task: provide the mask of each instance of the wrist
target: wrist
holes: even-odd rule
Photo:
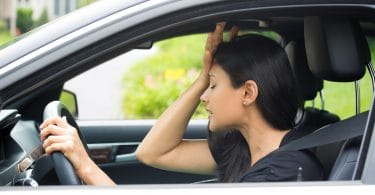
[[[80,165],[81,166],[76,168],[77,175],[83,180],[86,180],[84,179],[91,176],[95,169],[93,168],[95,168],[95,164],[91,159],[87,159],[87,160],[81,163]]]
[[[95,162],[90,159],[88,159],[88,160],[81,169],[77,169],[77,174],[80,178],[85,184],[86,185],[99,185],[112,186],[117,185],[95,164]]]

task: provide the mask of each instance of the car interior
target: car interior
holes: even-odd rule
[[[37,83],[38,87],[29,93],[2,104],[0,115],[0,185],[32,185],[34,181],[40,185],[79,184],[80,180],[60,182],[61,177],[65,172],[65,168],[58,171],[63,165],[57,165],[56,161],[63,162],[64,160],[54,160],[44,154],[39,137],[39,125],[44,118],[56,114],[61,116],[61,111],[69,115],[69,111],[58,104],[46,107],[51,102],[59,100],[66,81],[110,59],[133,49],[151,49],[152,43],[180,36],[211,32],[216,22],[227,21],[227,31],[235,24],[245,33],[275,32],[282,38],[279,42],[285,49],[301,93],[305,101],[320,101],[321,106],[310,106],[306,103],[299,111],[296,117],[296,129],[298,136],[295,141],[323,131],[325,140],[309,139],[321,143],[310,148],[323,164],[326,181],[347,181],[360,180],[364,170],[366,157],[374,124],[372,106],[363,111],[358,110],[350,118],[360,118],[360,120],[350,120],[340,118],[338,114],[324,108],[324,81],[345,82],[356,82],[364,77],[367,68],[371,78],[373,87],[375,75],[371,63],[371,52],[367,40],[375,36],[375,23],[372,10],[353,9],[349,7],[297,8],[280,8],[272,11],[265,9],[253,10],[239,9],[239,4],[229,8],[208,6],[196,11],[189,9],[181,13],[173,13],[130,30],[119,33],[98,42],[83,51],[78,51],[57,61],[47,68],[17,83],[13,89],[8,89],[8,94],[14,93],[26,85],[25,81]],[[142,122],[135,125],[134,121],[113,122],[81,121],[71,115],[69,122],[75,123],[88,146],[87,150],[105,172],[118,184],[164,184],[187,183],[215,183],[215,176],[180,173],[156,169],[142,164],[136,160],[133,152],[151,127],[152,123]],[[189,126],[184,138],[189,139],[206,139],[206,124],[192,122]],[[336,135],[337,131],[330,132],[325,128],[348,120],[342,128],[352,130],[351,136],[344,129],[342,135]],[[359,101],[347,103],[359,108]],[[66,180],[70,180],[75,175],[69,173]],[[130,39],[140,33],[144,37]],[[6,93],[1,98],[10,98]],[[343,99],[346,94],[339,94]],[[47,112],[56,112],[51,114],[43,114]],[[353,87],[353,93],[358,93]]]
[[[341,81],[355,81],[363,76],[366,67],[370,62],[370,51],[364,36],[362,33],[358,22],[349,19],[326,17],[306,17],[304,21],[305,45],[306,45],[307,59],[310,69],[321,78],[328,80]],[[348,180],[352,179],[356,161],[354,156],[358,156],[360,144],[358,141],[361,138],[357,137],[346,140],[341,140],[345,143],[339,142],[331,144],[328,150],[327,146],[323,151],[320,147],[315,148],[317,156],[321,159],[329,180]],[[312,113],[318,111],[311,109],[305,109],[306,118],[302,117],[300,125],[312,124],[317,125],[312,129],[317,129],[325,125],[338,122],[340,117],[324,110],[314,116]],[[310,85],[315,85],[314,89],[321,90],[321,80],[315,78]],[[342,66],[347,68],[344,73]],[[316,55],[320,52],[325,54],[320,55]],[[310,128],[304,127],[303,131]],[[306,79],[306,74],[298,74],[303,75]],[[335,136],[333,133],[329,136]],[[345,53],[345,57],[341,56]]]

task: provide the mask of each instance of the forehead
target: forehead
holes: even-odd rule
[[[220,65],[217,65],[216,63],[214,64],[213,64],[209,72],[209,75],[212,76],[216,77],[221,76],[226,76],[226,72],[222,69]]]

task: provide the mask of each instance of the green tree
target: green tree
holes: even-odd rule
[[[20,7],[22,8],[17,8],[17,14],[16,23],[16,27],[19,29],[20,33],[24,33],[29,31],[32,29],[33,25],[32,14],[33,12],[31,8],[25,7]]]
[[[77,8],[80,8],[90,4],[96,1],[94,0],[78,0],[77,3]]]

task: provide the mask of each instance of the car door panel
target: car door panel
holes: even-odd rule
[[[88,144],[88,145],[92,159],[118,184],[146,184],[169,183],[192,183],[214,178],[212,175],[203,175],[180,173],[157,169],[143,164],[136,159],[134,152],[139,144],[155,122],[155,120],[134,120],[112,121],[78,121],[78,124]],[[207,133],[207,121],[203,120],[194,120],[189,125],[184,137],[186,139],[206,139]]]

